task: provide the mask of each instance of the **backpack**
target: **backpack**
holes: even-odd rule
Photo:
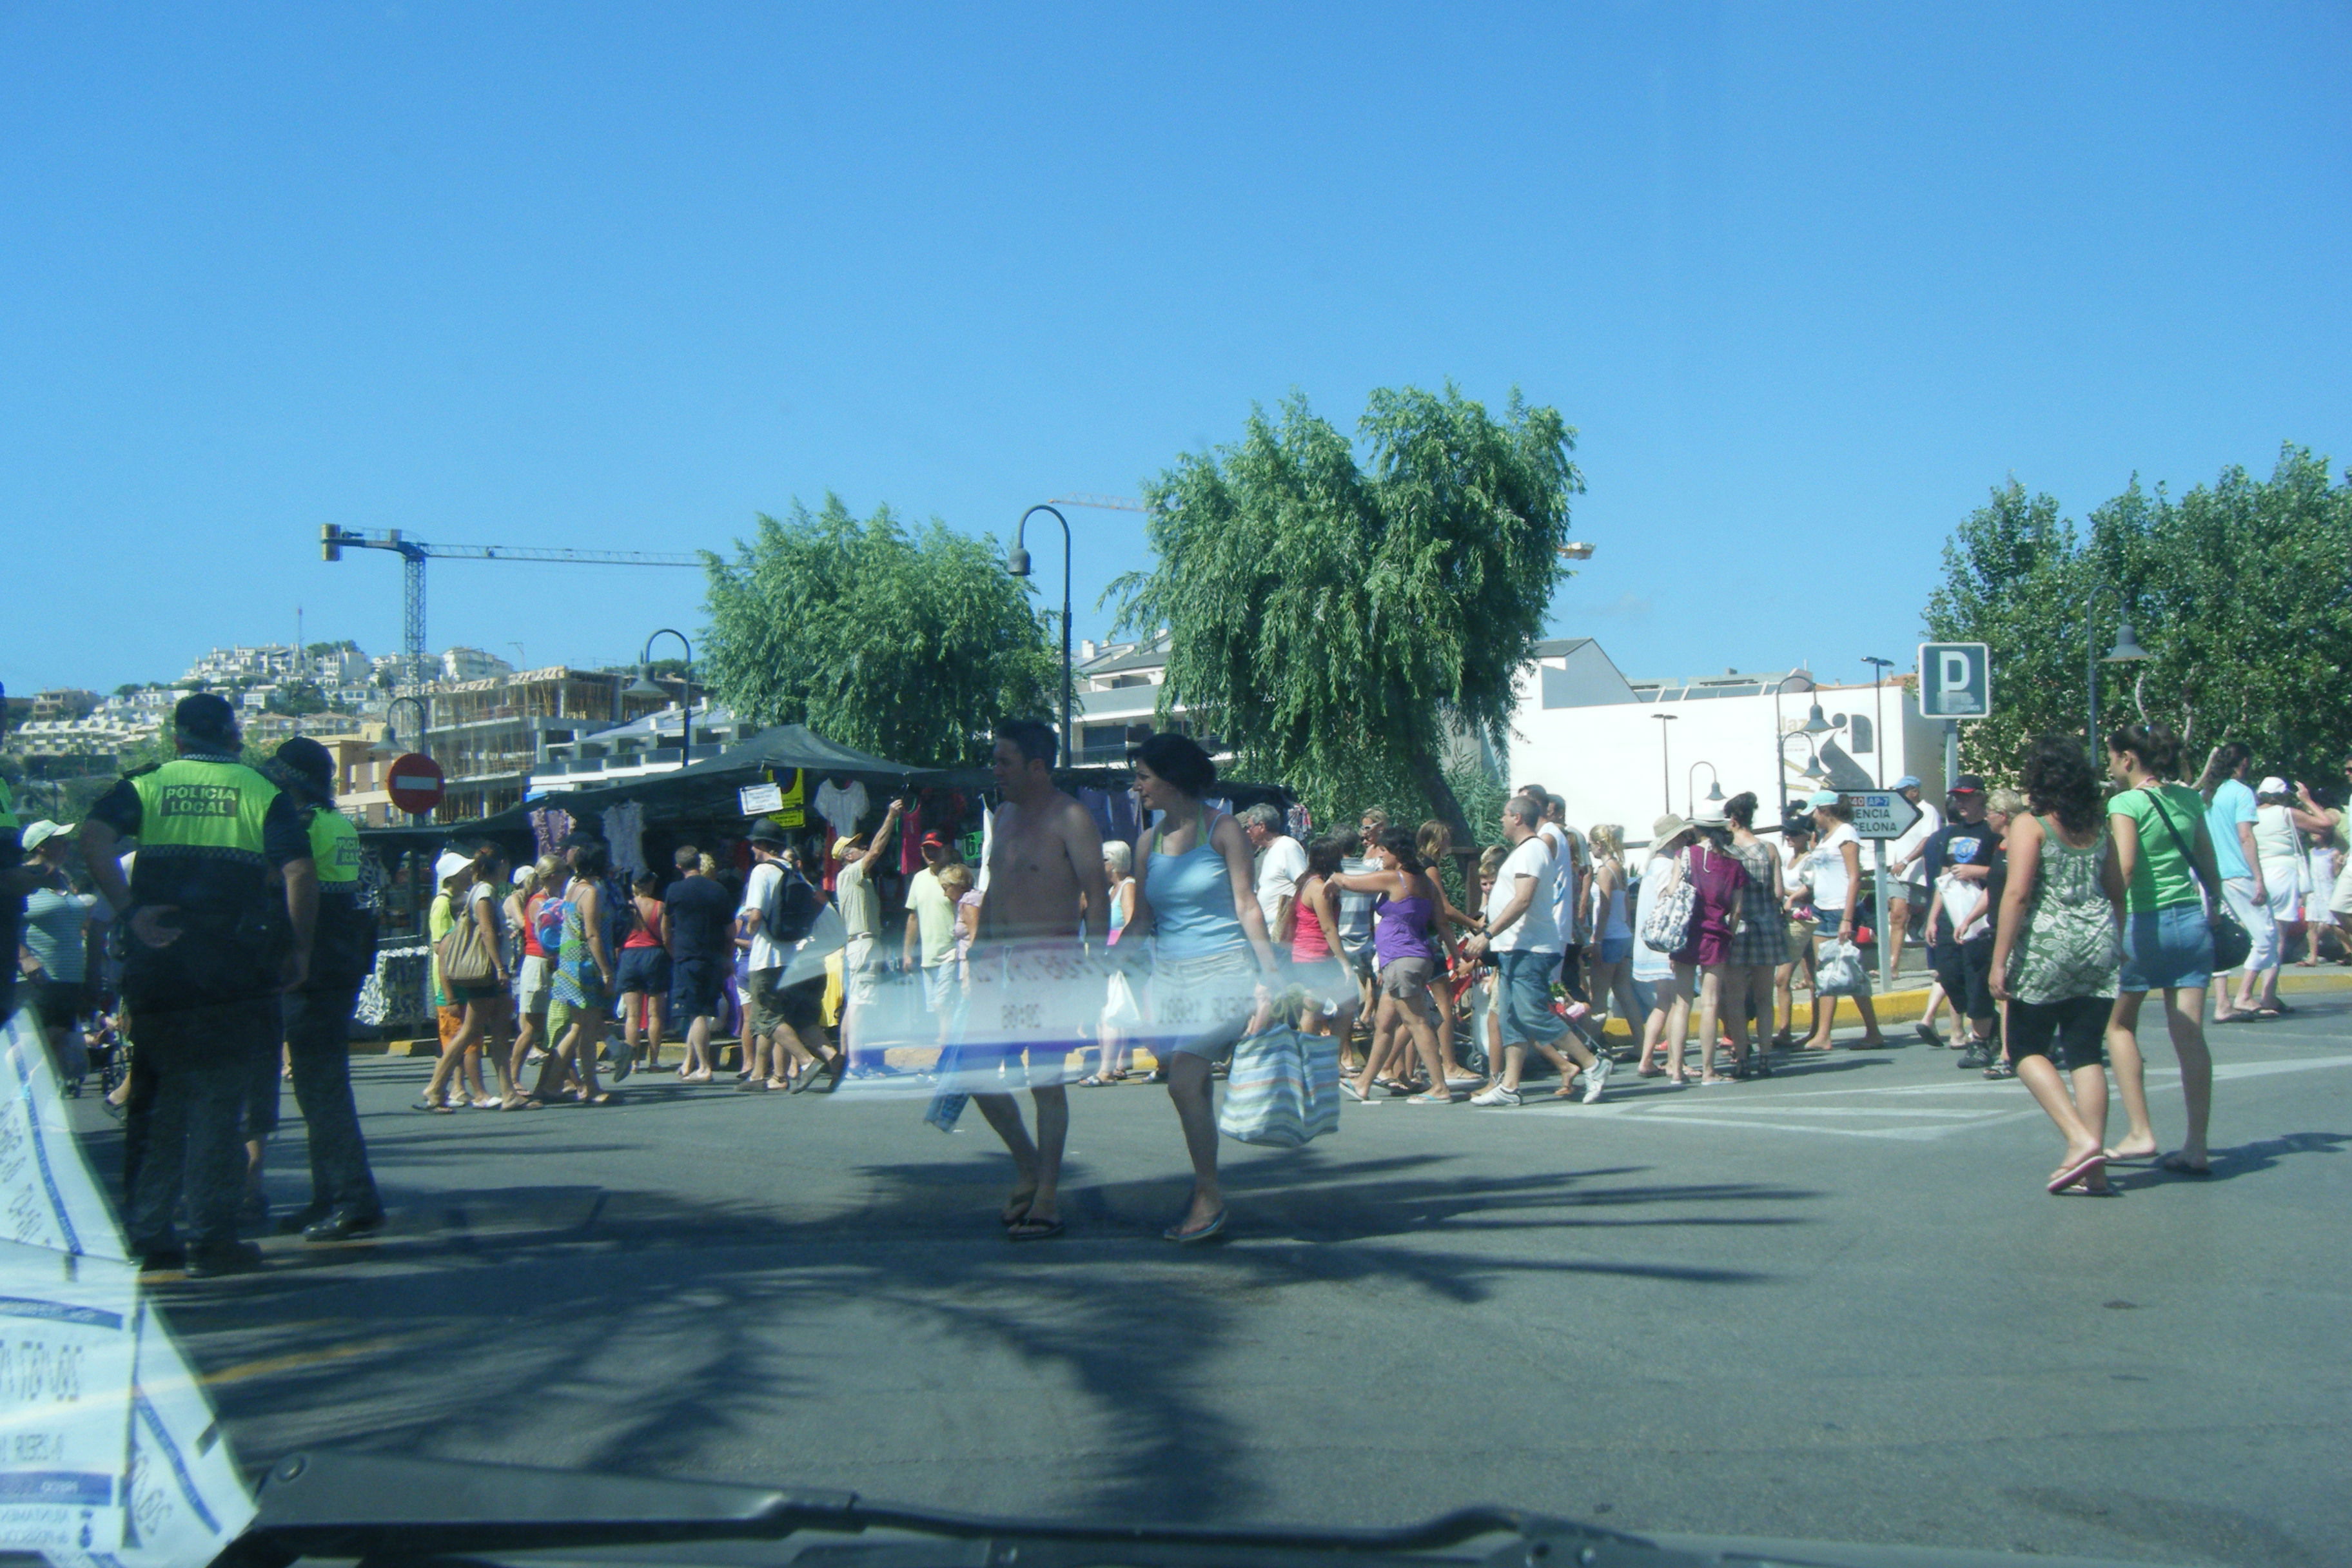
[[[569,900],[551,891],[541,896],[533,917],[533,936],[546,955],[552,961],[560,954],[563,925],[570,909]]]
[[[814,888],[796,869],[779,864],[779,877],[769,891],[761,910],[761,933],[778,948],[795,947],[811,934],[821,903]]]

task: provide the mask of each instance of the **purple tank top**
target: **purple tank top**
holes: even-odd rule
[[[1435,908],[1431,900],[1416,896],[1402,899],[1383,897],[1375,908],[1374,952],[1382,964],[1401,959],[1432,957],[1427,931]]]

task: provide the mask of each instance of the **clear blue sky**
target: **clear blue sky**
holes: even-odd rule
[[[1444,380],[1498,405],[1515,384],[1580,428],[1577,530],[1600,553],[1556,601],[1556,629],[1596,634],[1631,673],[1907,659],[1946,531],[2010,473],[2081,512],[2140,474],[2183,489],[2235,462],[2266,472],[2283,438],[2352,458],[2350,21],[2343,6],[626,6],[403,5],[7,6],[0,16],[0,505],[14,569],[0,671],[11,691],[168,677],[215,643],[339,635],[392,652],[399,633],[396,562],[316,558],[322,521],[466,542],[724,550],[756,513],[824,495],[1003,537],[1024,506],[1067,490],[1129,494],[1180,451],[1233,438],[1250,407],[1297,389],[1348,424],[1372,386]],[[432,569],[431,637],[549,663],[629,658],[652,627],[700,624],[696,575],[445,563]],[[1140,518],[1085,510],[1076,568],[1084,636],[1101,584],[1143,559]]]

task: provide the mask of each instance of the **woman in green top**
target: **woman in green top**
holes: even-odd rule
[[[2126,889],[2105,826],[2100,786],[2082,750],[2069,737],[2045,736],[2036,742],[2022,772],[2030,813],[2013,815],[2004,845],[2007,873],[1990,966],[1993,995],[2007,1004],[2004,1036],[2012,1067],[2065,1138],[2065,1151],[2046,1185],[2052,1193],[2108,1194],[2104,1147],[2107,1104],[2102,1044],[2116,992],[2120,954],[2117,930]]]
[[[2182,785],[2166,783],[2179,764],[2179,742],[2162,724],[2133,724],[2116,729],[2107,739],[2109,774],[2120,787],[2108,802],[2109,826],[2126,890],[2126,917],[2117,999],[2108,1027],[2108,1048],[2131,1127],[2126,1140],[2107,1153],[2114,1159],[2141,1159],[2155,1155],[2158,1147],[2148,1116],[2136,1031],[2141,1005],[2149,990],[2162,989],[2168,1028],[2181,1070],[2189,1131],[2180,1147],[2159,1162],[2168,1170],[2199,1175],[2209,1173],[2207,1134],[2212,1068],[2201,1022],[2214,957],[2212,930],[2220,921],[2221,906],[2205,896],[2221,884],[2200,795]]]

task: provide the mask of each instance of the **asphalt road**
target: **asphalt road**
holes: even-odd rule
[[[2164,1562],[2331,1565],[2352,1557],[2352,1381],[2344,1350],[2352,1181],[2352,995],[2307,995],[2290,1021],[2220,1029],[2214,1179],[2121,1172],[2116,1201],[2045,1196],[2057,1140],[2020,1087],[1989,1084],[1924,1047],[1806,1061],[1765,1083],[1677,1090],[1633,1084],[1597,1108],[1349,1107],[1340,1133],[1298,1153],[1225,1148],[1235,1219],[1229,1242],[1180,1252],[1158,1237],[1186,1190],[1181,1142],[1163,1093],[1145,1086],[1076,1091],[1066,1238],[1014,1247],[993,1221],[1010,1168],[976,1113],[951,1137],[920,1123],[920,1100],[855,1105],[630,1080],[618,1108],[433,1117],[408,1110],[425,1062],[359,1058],[365,1127],[395,1220],[380,1241],[333,1249],[274,1239],[266,1274],[158,1291],[249,1465],[305,1446],[851,1489],[898,1500],[994,1511],[1357,1525],[1396,1522],[1471,1500],[1501,1500],[1623,1528],[1977,1547]],[[299,1122],[290,1111],[269,1184],[281,1205],[305,1196]],[[2150,1073],[2160,1129],[2179,1133],[2179,1097],[2168,1067]],[[110,1171],[115,1134],[85,1104],[96,1163]]]

